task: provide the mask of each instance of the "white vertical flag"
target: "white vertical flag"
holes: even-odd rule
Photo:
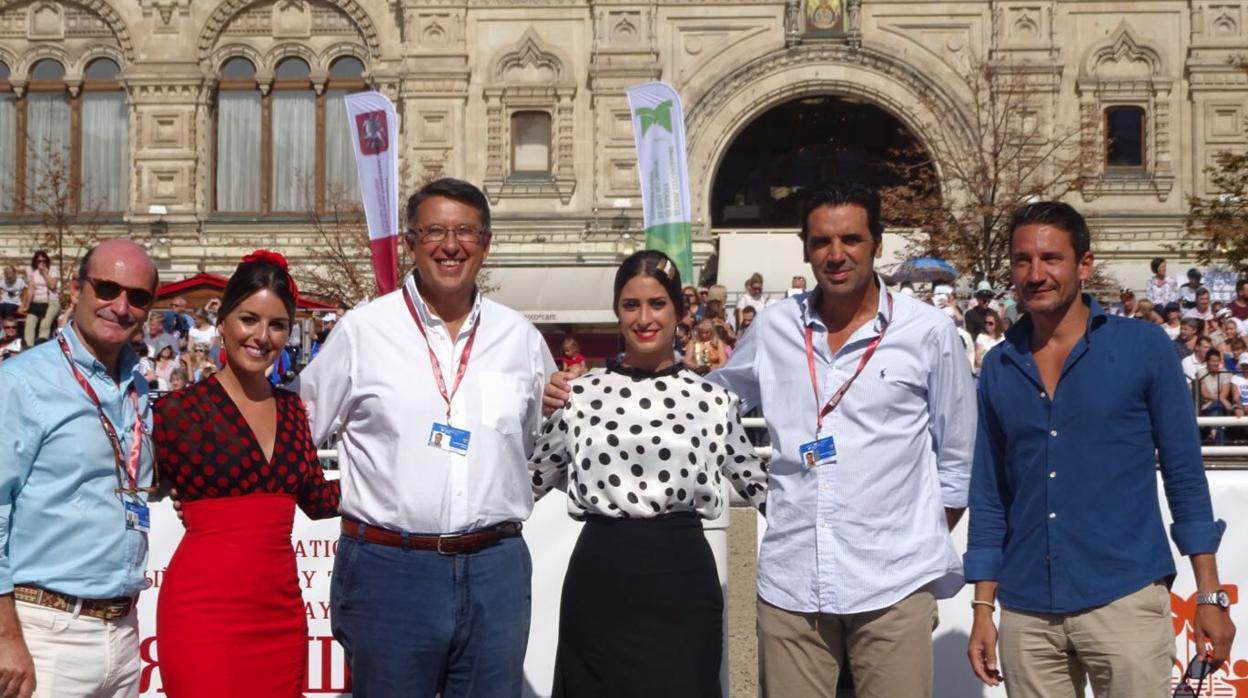
[[[684,284],[694,283],[693,274],[691,212],[682,106],[678,94],[670,85],[662,82],[651,82],[626,89],[635,136],[647,248],[664,252],[676,263]]]
[[[395,107],[388,98],[379,92],[372,91],[345,95],[345,100],[357,168],[359,186],[369,234],[374,274],[379,295],[393,291],[398,286],[397,243],[399,231],[398,200],[398,159],[397,150],[398,122]]]

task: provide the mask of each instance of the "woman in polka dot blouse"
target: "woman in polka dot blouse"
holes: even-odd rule
[[[713,556],[702,532],[701,520],[717,518],[726,504],[721,486],[724,480],[762,512],[766,498],[766,470],[741,428],[737,396],[674,363],[673,334],[683,311],[680,278],[673,262],[660,252],[643,251],[626,258],[615,276],[614,303],[626,347],[622,362],[573,380],[571,401],[546,423],[531,463],[534,493],[538,498],[557,487],[567,490],[569,515],[585,522],[564,580],[554,684],[554,696],[721,697],[720,680],[723,599]]]

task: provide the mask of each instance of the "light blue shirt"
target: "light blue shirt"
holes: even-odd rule
[[[109,598],[135,595],[146,587],[147,533],[127,529],[122,495],[114,491],[118,486],[114,453],[93,404],[74,377],[56,340],[50,340],[0,364],[0,593],[10,593],[15,584],[33,585],[82,598]],[[120,356],[120,384],[113,381],[104,365],[86,350],[71,325],[64,330],[74,361],[98,395],[105,414],[116,430],[126,456],[130,453],[135,413],[127,392],[132,382],[136,386],[146,431],[150,435],[151,421],[147,383],[138,370],[137,356],[127,346]],[[143,446],[138,478],[140,485],[149,485],[153,473],[150,437]]]
[[[799,446],[816,439],[817,413],[853,374],[871,341],[879,335],[889,317],[885,293],[881,293],[876,319],[861,326],[834,355],[827,345],[827,330],[815,309],[818,290],[769,305],[742,336],[728,364],[708,377],[740,395],[744,411],[761,404],[774,448],[769,467],[767,522],[758,564],[758,592],[764,601],[792,612],[848,614],[887,608],[930,582],[938,599],[953,595],[962,584],[960,560],[949,535],[944,509],[966,507],[976,425],[975,387],[954,323],[941,311],[902,294],[894,294],[893,318],[874,355],[833,412],[824,418],[822,436],[834,436],[839,460],[807,470],[799,458]],[[811,379],[804,339],[805,327],[812,328],[818,402]]]

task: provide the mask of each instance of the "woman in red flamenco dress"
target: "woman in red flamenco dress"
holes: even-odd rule
[[[307,660],[307,629],[291,538],[295,504],[314,519],[338,515],[339,483],[325,480],[315,452],[303,404],[297,394],[272,387],[264,374],[288,341],[297,291],[280,254],[263,251],[245,257],[225,287],[218,323],[227,358],[226,367],[215,376],[160,399],[155,405],[155,441],[162,480],[171,484],[181,504],[186,531],[165,574],[157,609],[157,646],[163,689],[172,698],[295,698],[303,695]]]

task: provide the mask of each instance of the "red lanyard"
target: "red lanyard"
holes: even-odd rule
[[[832,396],[817,416],[817,435],[821,433],[823,421],[826,416],[834,411],[850,387],[863,370],[876,351],[893,319],[893,297],[891,292],[885,291],[888,309],[888,317],[879,335],[868,344],[859,362],[855,372]],[[814,356],[813,329],[808,325],[805,329],[805,344],[812,387],[814,391],[816,405],[820,403],[819,386]]]
[[[403,295],[412,316],[425,341],[437,386],[447,408],[447,420],[449,426],[451,410],[451,402],[460,385],[465,374],[479,324],[479,320],[474,324],[462,352],[456,372],[454,383],[448,392],[439,360],[431,345],[423,322],[407,287],[403,287]]]
[[[104,412],[97,394],[73,361],[69,343],[61,333],[57,338],[60,347],[76,380],[95,406],[100,422],[114,452],[116,470],[119,484],[121,484],[123,469],[129,480],[129,488],[123,491],[132,493],[138,491],[138,471],[142,448],[143,424],[136,387],[132,381],[127,391],[136,415],[131,450],[128,458],[124,455],[121,443],[115,428]]]

